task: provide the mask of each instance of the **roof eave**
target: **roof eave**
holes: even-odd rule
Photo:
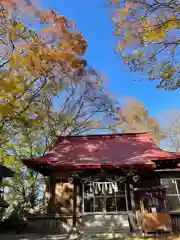
[[[109,168],[133,168],[131,167],[138,168],[156,168],[156,164],[152,163],[153,164],[79,164],[51,164],[40,162],[36,162],[32,160],[23,160],[23,163],[28,167],[35,169],[39,169],[40,165],[43,169],[43,167],[51,169],[92,169]]]
[[[0,167],[2,171],[2,176],[0,177],[13,177],[15,174],[16,173],[12,170],[3,165],[0,164]]]

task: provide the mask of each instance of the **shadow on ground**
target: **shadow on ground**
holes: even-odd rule
[[[68,239],[67,235],[60,235],[62,234],[56,235],[58,234],[54,235],[49,235],[33,234],[0,234],[0,240],[64,240]]]
[[[50,235],[32,234],[0,234],[0,240],[69,240],[68,235],[57,234],[55,235]],[[180,235],[174,235],[170,236],[163,236],[155,237],[157,236],[145,237],[130,237],[124,236],[117,238],[112,238],[110,239],[123,240],[161,240],[180,240]],[[111,240],[107,237],[99,238],[95,238],[89,237],[91,238],[86,237],[80,238],[80,240],[101,240]]]

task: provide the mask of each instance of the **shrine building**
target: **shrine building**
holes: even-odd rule
[[[43,216],[35,216],[31,218],[30,223],[37,222],[34,226],[34,230],[41,231],[47,231],[53,228],[53,232],[65,233],[69,232],[73,229],[86,233],[126,232],[135,232],[140,231],[146,233],[152,233],[160,231],[167,232],[180,231],[180,173],[179,169],[180,159],[180,153],[170,152],[160,149],[152,139],[149,132],[142,133],[133,133],[111,134],[59,137],[52,149],[46,155],[37,157],[33,159],[26,159],[22,161],[26,166],[49,178],[46,188],[46,194],[48,201],[48,206],[47,213]]]

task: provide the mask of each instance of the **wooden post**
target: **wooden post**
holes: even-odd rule
[[[74,181],[73,180],[74,184],[73,201],[73,228],[76,228],[77,216],[76,217],[77,207],[77,182],[75,178]]]
[[[0,197],[2,197],[1,187],[2,179],[3,179],[0,175]]]
[[[132,212],[135,212],[135,204],[134,193],[134,189],[133,184],[129,184],[130,195],[131,203],[131,208]]]
[[[139,228],[139,226],[137,226],[136,212],[135,205],[134,192],[134,188],[132,183],[129,183],[128,190],[130,202],[130,209],[131,211],[129,215],[130,225],[132,226],[130,226],[132,231],[137,231]]]
[[[50,187],[49,192],[50,194],[48,206],[48,212],[49,214],[53,214],[55,211],[54,212],[55,206],[55,194],[56,180],[54,174],[55,173],[51,173],[51,174],[49,178],[49,183]]]
[[[77,181],[75,176],[73,180],[74,185],[73,198],[73,218],[72,227],[69,233],[69,238],[67,239],[74,239],[72,240],[79,239],[79,232],[77,228],[77,213],[76,215],[77,211]]]

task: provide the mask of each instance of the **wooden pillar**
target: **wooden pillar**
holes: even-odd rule
[[[4,188],[2,187],[2,183],[3,177],[0,177],[0,198],[4,198]]]
[[[76,228],[77,218],[77,213],[76,215],[77,211],[77,181],[74,177],[74,182],[73,180],[74,184],[73,199],[73,228]]]
[[[2,179],[3,179],[0,175],[0,191],[1,189]]]
[[[54,173],[51,173],[50,177],[49,178],[49,187],[50,185],[49,194],[50,194],[49,199],[48,208],[48,212],[49,214],[53,214],[55,211],[54,212],[55,208],[55,193],[56,181]]]
[[[130,183],[129,186],[130,193],[131,207],[132,212],[135,212],[135,204],[134,191],[134,187],[132,183]]]
[[[67,239],[74,239],[72,240],[79,239],[79,232],[77,228],[77,213],[76,215],[77,211],[77,180],[75,176],[73,179],[74,188],[73,189],[73,218],[72,227],[69,233],[69,238]]]
[[[130,189],[129,185],[131,184],[127,183],[126,186],[127,202],[127,210],[130,211],[132,210],[131,199],[130,193]]]
[[[129,215],[129,219],[130,223],[131,231],[137,231],[139,228],[139,226],[137,226],[136,211],[135,204],[134,191],[134,187],[132,182],[131,181],[128,185],[128,190],[127,188],[129,201],[130,206],[129,204],[129,209],[131,210]]]

